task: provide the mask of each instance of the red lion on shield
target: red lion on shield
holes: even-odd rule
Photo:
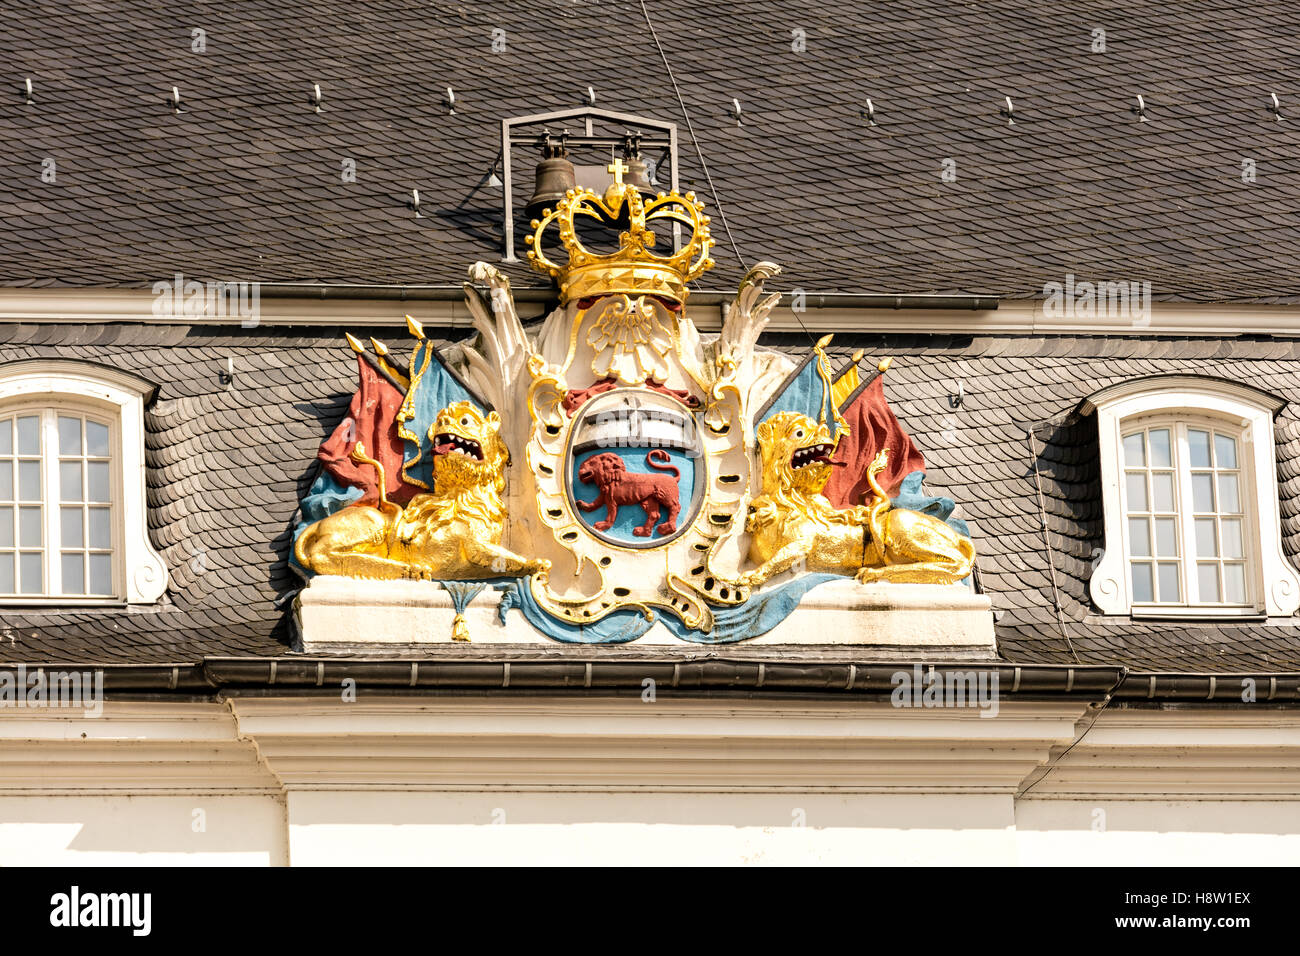
[[[676,520],[680,510],[679,491],[680,470],[667,463],[672,460],[663,449],[654,449],[646,455],[646,465],[668,474],[636,474],[628,472],[625,463],[619,455],[607,452],[596,455],[584,462],[578,473],[579,481],[597,486],[601,493],[593,503],[574,499],[577,506],[587,513],[605,505],[607,509],[606,519],[594,524],[596,531],[607,531],[616,522],[619,506],[638,504],[646,511],[645,524],[632,530],[637,537],[650,537],[653,528],[660,536],[676,532]],[[655,527],[664,508],[668,513],[666,520]]]

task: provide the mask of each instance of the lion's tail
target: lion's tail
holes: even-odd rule
[[[680,472],[678,468],[667,463],[671,461],[671,459],[667,452],[662,449],[656,449],[649,452],[646,457],[647,465],[655,469],[667,472],[671,472],[675,481],[680,481]],[[660,459],[655,456],[662,456]]]
[[[357,441],[349,456],[353,462],[370,465],[376,472],[378,501],[378,507],[382,514],[395,514],[402,510],[400,506],[386,499],[386,479],[384,466],[379,461],[367,456],[364,445]]]

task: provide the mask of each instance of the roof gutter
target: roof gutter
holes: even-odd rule
[[[259,295],[273,298],[368,299],[411,301],[461,301],[465,294],[461,285],[381,285],[302,283],[259,283]],[[804,305],[810,309],[845,308],[956,310],[979,311],[997,310],[999,297],[974,295],[888,294],[865,293],[804,292]],[[558,295],[554,287],[512,287],[513,297],[519,302],[557,303]],[[731,302],[735,297],[735,291],[701,289],[691,291],[690,301],[702,305],[716,305]]]
[[[226,694],[263,694],[290,691],[334,692],[345,676],[363,686],[401,691],[477,690],[487,692],[563,691],[585,693],[642,692],[646,678],[654,680],[658,688],[708,695],[717,693],[850,695],[888,698],[898,686],[894,674],[934,671],[937,680],[946,681],[948,673],[997,673],[1000,695],[1024,699],[1067,697],[1089,699],[1105,697],[1123,677],[1124,668],[1107,666],[1022,666],[971,661],[957,663],[901,662],[842,662],[671,658],[559,660],[554,658],[499,660],[377,660],[297,657],[284,659],[208,658],[203,665],[208,678]]]
[[[293,656],[270,658],[208,658],[201,662],[149,665],[25,664],[26,672],[103,671],[105,695],[130,697],[297,696],[334,695],[343,679],[355,680],[359,689],[397,694],[613,695],[642,692],[644,679],[654,679],[658,688],[692,696],[851,696],[867,699],[887,699],[898,686],[895,674],[922,672],[946,683],[950,674],[997,673],[999,697],[1012,700],[1083,699],[1100,703],[1109,695],[1118,703],[1255,704],[1300,702],[1300,673],[1250,672],[1224,674],[1134,672],[1117,665],[1021,665],[999,662],[766,660],[664,655],[585,659],[520,656],[496,660],[436,659],[371,659]]]

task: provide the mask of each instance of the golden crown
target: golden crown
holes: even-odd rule
[[[715,264],[708,254],[714,244],[709,231],[710,217],[703,215],[704,204],[697,200],[694,193],[661,192],[652,199],[644,200],[635,186],[621,179],[627,169],[618,158],[608,168],[615,178],[602,197],[586,187],[569,189],[554,210],[544,209],[541,219],[532,219],[533,234],[526,238],[528,260],[534,268],[559,280],[561,302],[607,294],[656,295],[684,303],[688,291],[686,285]],[[620,217],[626,204],[627,228],[619,234],[619,250],[602,256],[586,250],[576,235],[575,218],[584,216],[606,225]],[[678,252],[666,257],[648,251],[660,239],[650,227],[657,222],[680,224],[690,229],[691,237]],[[559,237],[569,256],[565,266],[552,262],[541,249],[543,232],[554,222],[559,223]]]

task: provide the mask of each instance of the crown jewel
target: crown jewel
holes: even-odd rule
[[[541,218],[532,220],[533,234],[527,237],[527,258],[534,269],[559,279],[561,302],[607,294],[654,295],[685,302],[688,284],[715,264],[709,254],[713,244],[709,229],[710,218],[703,214],[704,205],[693,193],[661,192],[655,197],[644,201],[635,185],[621,181],[626,168],[617,158],[608,168],[615,178],[602,197],[589,188],[569,189],[554,210],[545,209]],[[580,216],[605,225],[620,218],[626,205],[627,228],[620,232],[618,251],[602,255],[587,251],[577,236],[575,222]],[[568,264],[560,265],[550,260],[541,249],[543,232],[553,223],[558,223],[560,241],[568,254]],[[671,224],[686,226],[692,234],[678,252],[659,256],[649,250],[656,245],[671,245]],[[657,234],[652,227],[661,222],[667,234]]]

